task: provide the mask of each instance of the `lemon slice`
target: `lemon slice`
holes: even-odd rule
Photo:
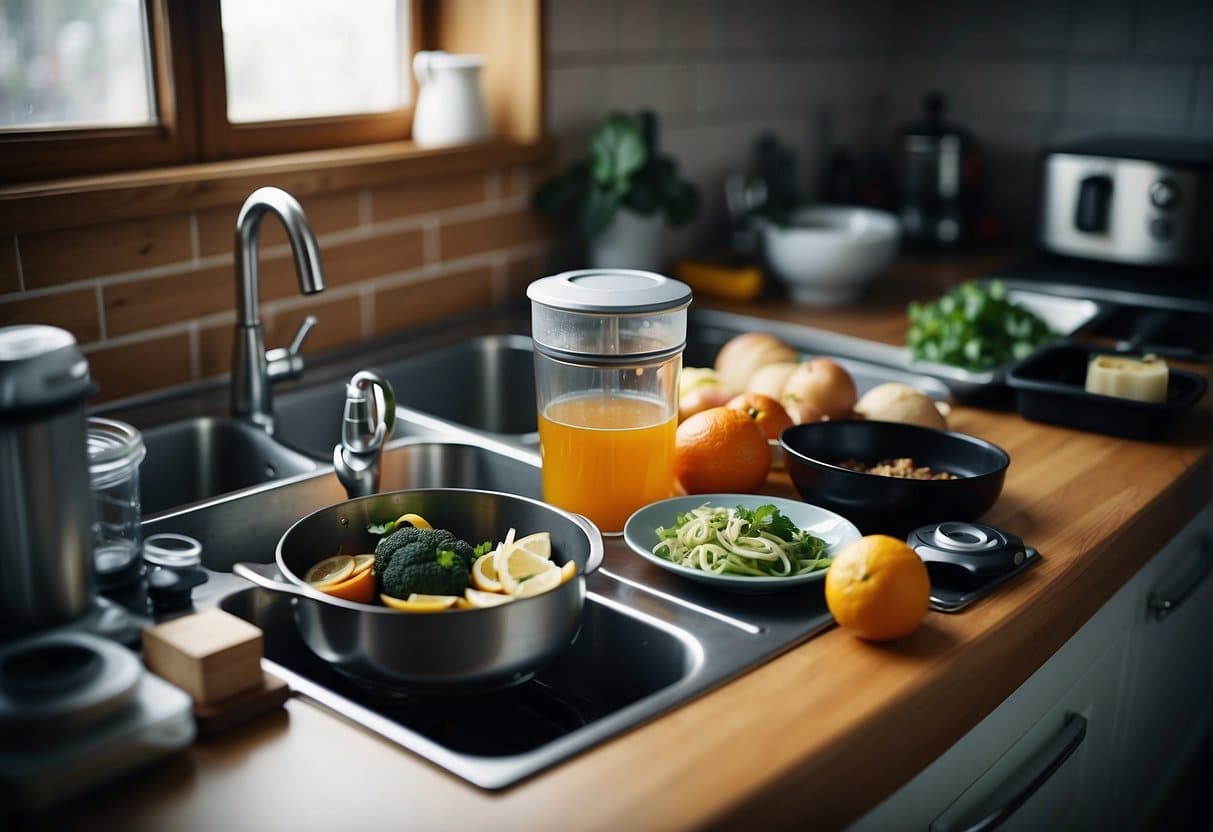
[[[475,589],[487,592],[498,593],[502,591],[502,585],[498,579],[495,564],[495,551],[487,553],[476,559],[471,570],[471,581]]]
[[[515,541],[514,545],[546,560],[550,560],[551,556],[551,541],[549,532],[546,531],[542,532],[537,532],[526,536]]]
[[[577,573],[577,567],[576,562],[571,560],[560,566],[561,579],[561,583],[569,582]]]
[[[508,594],[514,594],[518,584],[550,568],[555,568],[553,562],[512,545],[503,549],[495,556],[495,565],[497,572],[497,578],[500,582],[503,590]]]
[[[532,597],[544,593],[561,585],[562,581],[562,570],[550,561],[545,561],[547,567],[527,578],[519,581],[510,593],[516,598]]]
[[[404,612],[424,613],[439,612],[450,608],[459,600],[457,596],[422,595],[414,593],[406,600],[399,599],[382,593],[379,597],[383,603],[393,609]]]
[[[422,517],[414,513],[406,513],[397,518],[396,525],[399,526],[406,523],[416,528],[428,530],[432,528],[431,524]]]
[[[470,588],[465,591],[463,600],[470,608],[484,608],[498,606],[515,600],[511,596],[493,592],[485,592]]]
[[[355,567],[355,561],[353,557],[346,555],[335,555],[319,562],[312,566],[304,575],[304,581],[313,587],[320,588],[324,586],[337,584],[347,579],[353,574]]]
[[[354,577],[364,572],[372,567],[375,557],[373,554],[363,554],[353,556],[354,567],[350,577]]]

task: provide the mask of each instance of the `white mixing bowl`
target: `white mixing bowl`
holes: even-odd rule
[[[793,300],[814,305],[836,305],[857,299],[872,281],[891,263],[897,251],[900,235],[899,221],[890,213],[860,207],[820,205],[795,210],[785,226],[766,221],[761,225],[766,258],[775,275],[786,284]]]

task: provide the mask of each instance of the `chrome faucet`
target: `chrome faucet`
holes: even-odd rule
[[[345,488],[350,499],[378,493],[381,478],[380,461],[383,448],[392,434],[396,416],[394,391],[389,381],[375,370],[365,369],[354,374],[347,385],[343,417],[341,442],[334,447],[334,467],[339,480]]]
[[[324,290],[325,283],[317,241],[298,200],[279,188],[265,187],[255,191],[246,199],[237,218],[235,241],[237,302],[237,319],[231,371],[231,400],[233,416],[251,423],[273,434],[272,384],[279,380],[298,377],[302,372],[304,363],[300,350],[308,332],[316,324],[316,318],[310,315],[302,322],[289,348],[266,351],[259,309],[259,232],[262,217],[268,212],[276,214],[285,227],[294,257],[300,289],[303,294],[314,294]]]

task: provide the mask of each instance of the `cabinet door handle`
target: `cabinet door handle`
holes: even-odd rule
[[[1177,610],[1198,588],[1210,571],[1210,542],[1206,540],[1201,543],[1197,566],[1182,587],[1176,591],[1151,591],[1147,601],[1147,608],[1152,613],[1156,620],[1161,621]]]
[[[1036,793],[1080,746],[1086,737],[1087,721],[1081,714],[1070,711],[1060,732],[1003,782],[1007,785],[1021,781],[1025,783],[1006,799],[985,813],[977,820],[964,828],[964,832],[988,832],[999,827]]]

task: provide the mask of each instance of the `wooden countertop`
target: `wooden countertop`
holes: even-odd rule
[[[1207,396],[1163,442],[1136,442],[1030,423],[1013,412],[956,407],[951,426],[995,442],[1013,457],[1003,494],[985,521],[1019,534],[1043,553],[1040,565],[958,616],[931,613],[916,633],[896,644],[868,644],[834,628],[713,692],[501,793],[486,793],[302,699],[292,699],[285,710],[215,740],[199,742],[185,755],[104,791],[53,820],[55,825],[139,829],[546,829],[839,827],[883,799],[961,737],[1040,666],[1183,524],[1209,501],[1209,410]],[[864,304],[825,313],[801,309],[784,301],[764,302],[741,310],[897,343],[903,335],[905,300],[934,298],[946,286],[1006,261],[984,255],[945,262],[901,260]],[[786,476],[772,474],[772,493],[791,493]]]

